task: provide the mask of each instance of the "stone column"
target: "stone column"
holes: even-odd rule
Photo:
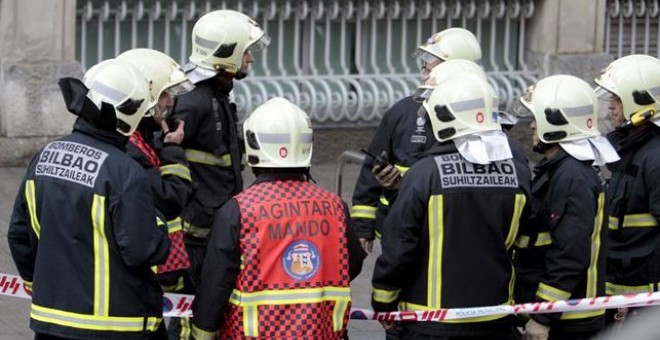
[[[57,82],[60,77],[80,77],[82,74],[80,66],[75,60],[76,0],[0,0],[0,89],[0,154],[0,166],[23,165],[33,156],[34,152],[48,140],[70,132],[75,117],[66,110]]]
[[[532,64],[539,72],[539,78],[560,73],[575,75],[593,84],[593,79],[613,58],[604,53],[604,40],[606,0],[542,0],[534,2],[537,6],[535,15],[529,20],[529,27],[526,37],[527,54]]]

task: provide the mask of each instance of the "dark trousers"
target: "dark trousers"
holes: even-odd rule
[[[161,323],[158,329],[152,333],[143,333],[145,334],[143,339],[148,340],[167,340],[168,337],[166,328],[164,324],[165,323]],[[72,340],[72,338],[59,337],[47,334],[35,333],[34,340]],[[136,337],[131,336],[131,339],[136,339]]]
[[[186,276],[183,291],[178,292],[182,294],[194,294],[199,284],[201,276],[201,269],[205,251],[205,247],[202,242],[195,240],[195,242],[186,242],[186,250],[190,258],[191,265]],[[179,318],[171,317],[167,328],[167,332],[170,340],[190,339],[191,323],[191,318]]]
[[[441,336],[425,334],[412,330],[404,325],[400,333],[399,339],[404,340],[516,340],[518,339],[514,333],[513,329],[509,330],[482,336],[461,337],[453,336]]]

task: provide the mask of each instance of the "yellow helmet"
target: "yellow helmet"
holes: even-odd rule
[[[173,97],[189,92],[195,87],[186,76],[178,63],[164,53],[150,49],[139,48],[127,51],[117,56],[117,59],[126,61],[136,66],[149,81],[151,94],[147,116],[154,114],[155,108],[162,93],[167,92]]]
[[[127,136],[132,134],[149,107],[150,95],[148,81],[138,69],[130,63],[116,59],[109,59],[96,64],[87,71],[83,78],[83,83],[89,90],[87,96],[100,110],[103,102],[109,104],[114,108],[117,125],[116,130],[120,133]]]
[[[254,110],[244,122],[243,127],[246,153],[248,165],[253,167],[270,168],[300,168],[309,167],[311,163],[312,151],[313,132],[310,119],[304,111],[294,104],[284,98],[277,97],[269,100]]]
[[[540,140],[545,143],[554,143],[588,138],[601,135],[597,128],[598,110],[598,100],[590,85],[581,79],[570,75],[555,75],[543,79],[532,85],[520,99],[520,103],[531,112],[536,120],[536,132]]]
[[[242,13],[231,10],[218,10],[207,13],[195,23],[192,33],[192,53],[189,60],[196,67],[191,78],[195,83],[212,77],[221,71],[235,75],[240,71],[244,54],[249,50],[255,51],[260,50],[269,45],[270,39],[255,20]]]

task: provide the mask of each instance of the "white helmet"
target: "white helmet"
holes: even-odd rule
[[[268,168],[300,168],[309,167],[311,163],[313,134],[310,118],[303,110],[286,99],[280,97],[276,97],[257,107],[245,121],[243,127],[246,153],[248,164],[253,167]]]
[[[590,85],[581,79],[570,75],[555,75],[543,79],[528,88],[527,92],[519,99],[521,104],[532,113],[536,121],[536,132],[540,140],[545,143],[554,143],[588,138],[601,135],[597,128],[598,110],[598,100]]]
[[[149,107],[150,94],[148,81],[136,67],[129,63],[115,59],[108,59],[93,66],[86,72],[83,78],[83,83],[89,90],[87,96],[100,110],[103,103],[110,104],[114,110],[117,123],[116,130],[120,133],[127,136],[132,134]]]
[[[162,93],[167,92],[173,97],[189,92],[195,87],[186,76],[178,63],[164,53],[150,49],[139,48],[127,51],[117,56],[117,59],[126,61],[132,64],[139,69],[149,82],[151,97],[149,103],[149,108],[146,116],[154,115],[156,105]]]
[[[439,59],[444,61],[456,59],[463,59],[475,62],[479,61],[482,56],[481,48],[478,40],[473,33],[463,28],[448,28],[433,35],[422,45],[418,47],[413,56],[429,63]]]
[[[487,81],[472,73],[466,72],[457,72],[445,79],[435,87],[429,98],[421,104],[429,116],[435,137],[438,141],[443,142],[462,136],[484,131],[501,130],[493,103],[494,91]]]
[[[601,75],[594,80],[598,86],[595,91],[599,97],[605,94],[613,94],[619,97],[623,105],[623,115],[626,120],[630,120],[634,114],[652,110],[654,115],[660,108],[660,62],[657,58],[646,55],[629,55],[616,60],[606,67]]]
[[[248,51],[258,51],[269,45],[270,39],[255,20],[239,12],[231,10],[217,10],[205,14],[195,23],[192,33],[192,53],[189,61],[196,66],[194,73],[191,78],[195,83],[212,77],[221,71],[234,75],[238,74],[241,68],[244,54]]]
[[[484,80],[488,80],[486,74],[480,66],[474,62],[463,59],[453,59],[439,64],[433,67],[428,76],[424,79],[424,83],[418,87],[413,96],[416,101],[422,102],[429,97],[434,87],[445,80],[445,79],[458,72],[465,72],[472,73]]]

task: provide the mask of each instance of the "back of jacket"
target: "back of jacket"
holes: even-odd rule
[[[438,310],[442,308],[472,307],[511,304],[513,300],[513,267],[510,253],[529,194],[530,171],[522,159],[513,159],[482,165],[469,163],[459,154],[452,143],[443,145],[437,153],[414,164],[404,179],[397,199],[384,225],[382,244],[383,252],[376,262],[373,279],[374,293],[371,305],[377,310],[396,310],[396,304],[402,310]],[[495,317],[456,320],[452,322],[416,322],[409,327],[425,334],[439,336],[480,336],[510,326],[509,318]]]
[[[186,229],[192,232],[192,236],[204,238],[212,223],[214,212],[234,195],[241,191],[243,186],[241,172],[242,147],[238,134],[237,124],[238,120],[235,105],[229,102],[229,91],[221,92],[214,84],[214,78],[197,84],[194,90],[177,98],[177,102],[174,114],[185,122],[185,136],[181,145],[185,150],[191,169],[194,184],[192,198],[184,210],[182,216],[184,223],[190,224]]]
[[[532,185],[532,208],[530,214],[530,220],[521,227],[520,235],[515,243],[516,249],[515,261],[517,274],[516,289],[516,303],[543,301],[552,301],[603,296],[605,292],[605,198],[598,174],[590,165],[579,161],[561,150],[552,159],[540,162],[536,169],[537,173]],[[531,315],[536,321],[566,332],[588,332],[603,328],[605,309],[594,311]]]
[[[151,191],[143,169],[117,146],[104,140],[108,136],[102,132],[92,137],[97,132],[79,119],[73,134],[46,145],[32,161],[17,197],[9,228],[8,237],[12,255],[21,277],[33,286],[30,328],[37,332],[67,338],[100,338],[105,337],[136,338],[156,329],[161,321],[162,309],[162,292],[150,267],[165,260],[170,245],[166,230],[157,228],[155,210]]]

